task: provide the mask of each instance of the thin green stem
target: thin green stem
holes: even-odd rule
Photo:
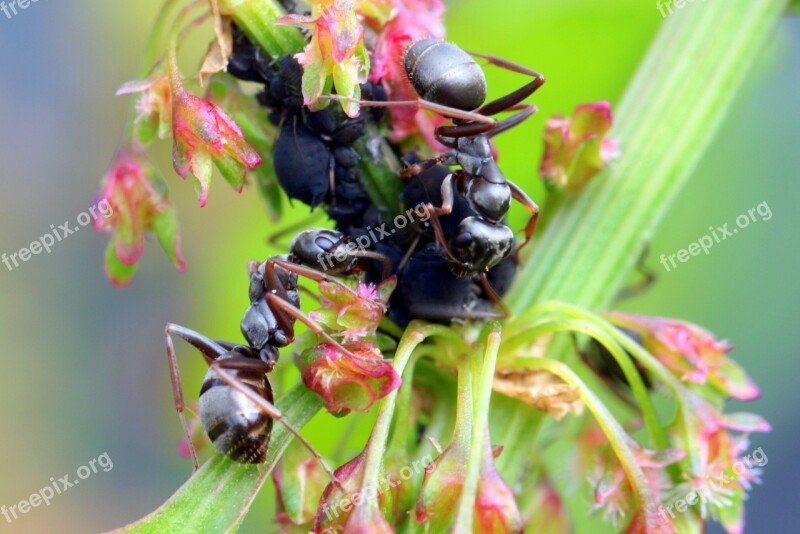
[[[365,466],[361,485],[361,489],[378,488],[389,432],[394,414],[398,392],[396,389],[383,400],[379,408],[377,419],[365,451]],[[461,344],[461,340],[451,329],[437,325],[427,325],[417,322],[412,322],[409,326],[399,344],[393,360],[393,366],[396,372],[402,376],[407,363],[416,347],[428,338],[434,336],[440,336],[453,342],[453,337]],[[378,508],[377,500],[362,503],[352,512],[365,514]]]
[[[531,367],[543,369],[558,376],[567,383],[578,388],[582,399],[601,427],[620,462],[630,484],[639,509],[643,512],[644,532],[658,532],[659,527],[663,527],[664,520],[659,521],[659,517],[656,511],[656,501],[643,471],[637,460],[636,455],[630,445],[630,438],[608,409],[587,385],[564,363],[545,358],[534,358],[530,363]]]
[[[483,456],[488,445],[489,410],[498,353],[501,341],[501,329],[499,323],[495,323],[490,326],[484,357],[476,360],[476,366],[480,365],[476,389],[477,396],[473,412],[472,436],[463,489],[460,497],[454,530],[455,533],[469,534],[473,532],[473,519]]]
[[[574,308],[570,307],[570,315],[581,318],[559,319],[550,319],[538,322],[533,326],[518,331],[515,336],[516,342],[503,345],[504,353],[512,353],[518,351],[522,343],[527,344],[538,336],[563,332],[578,332],[591,336],[604,346],[619,364],[630,386],[635,399],[641,410],[643,419],[653,442],[660,449],[668,448],[669,444],[667,437],[655,411],[646,387],[640,374],[632,362],[630,357],[622,348],[617,340],[602,326],[600,318]],[[529,358],[521,357],[516,359],[516,364],[524,367],[537,358]],[[555,311],[559,308],[555,304],[550,307]]]
[[[167,29],[171,27],[168,23],[169,21],[169,13],[173,8],[178,0],[166,0],[163,4],[158,13],[149,35],[146,41],[144,54],[139,69],[137,79],[143,79],[147,77],[155,66],[161,59]],[[133,135],[137,98],[132,96],[125,127],[123,134],[124,143],[130,145]]]
[[[406,451],[410,445],[410,439],[414,434],[413,429],[415,424],[411,417],[411,407],[413,388],[413,380],[416,363],[420,355],[417,351],[413,354],[406,366],[402,379],[403,379],[397,398],[396,415],[394,429],[388,446],[390,450]]]

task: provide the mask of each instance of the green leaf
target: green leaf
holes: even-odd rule
[[[180,248],[180,232],[176,210],[172,207],[154,215],[151,224],[151,228],[157,239],[175,267],[179,270],[185,270],[185,265]]]
[[[113,532],[160,534],[170,532],[227,532],[236,530],[259,490],[292,439],[292,435],[279,422],[274,425],[266,463],[256,466],[239,464],[220,454],[216,455],[202,466],[177,492],[158,509],[145,518]],[[298,385],[281,397],[275,405],[284,413],[287,421],[296,428],[303,427],[318,411],[322,405],[321,401],[302,385]]]

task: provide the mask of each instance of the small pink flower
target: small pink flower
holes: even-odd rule
[[[355,0],[319,0],[313,4],[311,17],[296,15],[288,15],[279,20],[277,24],[288,24],[305,26],[311,28],[311,39],[304,52],[296,56],[304,70],[302,88],[305,106],[324,107],[325,103],[318,105],[321,96],[330,94],[333,86],[339,96],[359,99],[361,95],[360,84],[366,82],[370,67],[369,58],[364,43],[364,30],[357,17]],[[342,106],[349,117],[356,117],[359,113],[359,106],[352,102],[343,102]]]
[[[570,117],[555,116],[547,121],[547,127],[544,135],[545,147],[540,171],[544,179],[554,187],[572,193],[576,192],[583,188],[593,176],[601,170],[613,159],[618,156],[618,140],[605,138],[613,123],[610,104],[604,101],[577,106]]]
[[[596,469],[589,481],[594,484],[594,511],[602,511],[606,519],[618,529],[625,519],[632,516],[631,525],[635,525],[643,512],[637,509],[635,496],[622,466],[611,447],[604,447],[601,454],[596,457]],[[633,451],[639,466],[644,474],[648,486],[655,500],[660,501],[664,496],[666,490],[671,486],[665,467],[683,459],[686,455],[685,450],[669,449],[658,451],[649,450],[642,447],[632,439],[628,437],[628,445]],[[665,532],[671,532],[667,519],[660,517],[653,517],[652,522],[663,526]],[[629,526],[628,532],[636,530]]]
[[[708,383],[717,391],[740,400],[752,400],[759,397],[760,392],[757,386],[738,365],[727,357],[727,353],[733,348],[729,343],[717,340],[712,334],[696,325],[672,319],[634,315],[614,312],[607,314],[609,320],[618,326],[634,331],[642,336],[643,346],[675,374],[688,383],[702,385]]]
[[[186,267],[180,251],[180,239],[175,212],[166,198],[166,185],[146,156],[137,150],[123,149],[117,153],[110,169],[103,179],[96,197],[99,204],[104,202],[109,205],[108,216],[95,218],[94,226],[97,231],[114,234],[106,254],[106,274],[114,284],[122,286],[129,284],[135,272],[135,266],[143,252],[146,232],[155,235],[178,270],[183,271]]]
[[[212,104],[189,93],[185,88],[173,60],[170,69],[170,79],[173,101],[172,109],[173,147],[173,164],[176,171],[182,178],[192,175],[197,182],[201,207],[206,204],[210,180],[215,165],[226,180],[238,191],[242,190],[247,168],[252,169],[262,163],[262,159],[251,145],[246,141],[240,128],[223,110]]]
[[[714,407],[702,399],[692,395],[683,399],[689,422],[687,433],[681,425],[675,424],[673,431],[675,440],[683,449],[692,451],[692,462],[687,484],[678,489],[683,495],[695,490],[699,496],[701,516],[705,519],[717,517],[730,534],[741,534],[744,524],[744,511],[743,502],[746,498],[746,492],[755,484],[760,482],[759,477],[763,464],[755,464],[741,457],[748,449],[748,434],[752,432],[769,432],[772,428],[762,417],[748,413],[722,414]]]
[[[127,82],[115,94],[120,95],[139,92],[141,93],[135,105],[134,136],[137,147],[142,148],[146,147],[157,137],[163,139],[169,136],[172,126],[172,91],[169,78],[166,74],[161,74],[149,80]]]
[[[340,284],[323,282],[319,284],[321,300],[324,308],[310,313],[310,317],[332,332],[342,335],[345,342],[358,340],[374,334],[384,314],[390,296],[396,286],[396,277],[392,276],[377,286],[360,282],[356,289],[355,294]]]
[[[350,357],[333,344],[324,343],[306,350],[299,356],[298,363],[304,384],[323,399],[328,410],[334,414],[341,415],[354,411],[367,412],[375,402],[383,398],[401,385],[401,379],[390,363],[384,360],[379,350],[372,343],[362,342],[353,342],[343,346],[357,358]]]

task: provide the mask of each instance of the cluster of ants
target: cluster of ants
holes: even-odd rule
[[[218,342],[173,323],[165,331],[176,407],[191,447],[190,433],[183,414],[184,403],[172,340],[174,334],[198,349],[209,365],[199,396],[199,415],[207,435],[218,450],[240,463],[264,463],[274,419],[282,422],[321,460],[312,447],[287,423],[273,403],[272,389],[267,376],[277,361],[279,348],[293,343],[296,320],[347,352],[299,309],[298,277],[335,283],[353,291],[334,276],[360,275],[365,283],[373,283],[395,274],[399,283],[389,303],[387,317],[402,327],[415,318],[447,324],[454,319],[481,319],[500,316],[495,310],[512,283],[517,267],[514,232],[504,223],[512,198],[517,200],[531,212],[521,249],[534,233],[539,208],[519,187],[506,179],[492,155],[491,138],[523,122],[537,111],[535,105],[523,102],[544,83],[544,77],[535,71],[497,57],[465,52],[456,45],[432,39],[417,41],[408,48],[404,57],[405,72],[420,98],[412,101],[390,101],[380,83],[361,85],[363,111],[358,118],[349,118],[332,106],[315,112],[304,106],[301,90],[302,68],[292,56],[271,60],[239,30],[234,29],[234,48],[227,71],[237,79],[264,84],[257,98],[279,131],[274,147],[275,177],[289,197],[312,207],[323,206],[336,229],[316,228],[303,230],[291,241],[289,254],[250,263],[249,307],[240,325],[247,344]],[[435,139],[450,150],[429,159],[402,153],[398,145],[389,145],[406,165],[399,175],[405,184],[401,204],[424,207],[425,216],[364,249],[346,246],[394,216],[372,203],[360,180],[359,156],[354,147],[371,122],[380,126],[386,107],[403,106],[431,111],[452,121],[435,129]],[[518,90],[487,103],[486,75],[474,58],[534,78]],[[515,113],[500,122],[492,117],[508,110]],[[320,256],[332,263],[321,271]]]

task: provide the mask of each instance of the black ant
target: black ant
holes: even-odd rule
[[[469,54],[455,45],[433,39],[425,39],[413,43],[407,50],[404,57],[405,72],[421,99],[410,101],[354,101],[363,106],[381,107],[404,106],[429,110],[452,119],[453,125],[438,127],[435,131],[436,140],[452,149],[438,156],[412,165],[401,172],[401,178],[408,179],[439,164],[457,165],[462,168],[447,176],[441,186],[442,206],[429,206],[437,237],[450,260],[450,268],[458,275],[481,274],[507,257],[514,245],[513,233],[502,222],[513,197],[532,213],[525,230],[525,240],[517,251],[531,239],[538,219],[539,207],[516,185],[505,177],[493,158],[490,143],[491,138],[521,123],[537,111],[536,105],[520,103],[544,84],[545,78],[539,73],[520,65],[494,56],[472,53],[496,66],[534,77],[533,81],[501,98],[484,104],[487,96],[486,79],[481,68]],[[478,216],[464,218],[448,242],[437,222],[436,216],[451,214],[454,202],[454,189],[465,198]],[[496,121],[492,116],[505,111],[519,111],[507,119]],[[330,100],[350,100],[333,94]]]
[[[319,282],[334,282],[349,291],[354,291],[336,279],[304,265],[315,261],[321,251],[332,255],[336,263],[332,272],[349,274],[357,268],[351,253],[337,254],[341,235],[325,229],[305,231],[292,241],[290,255],[272,257],[262,263],[250,262],[248,269],[250,277],[249,294],[251,303],[241,322],[241,329],[247,345],[214,340],[179,325],[168,324],[165,330],[167,353],[176,408],[190,449],[195,471],[199,466],[184,413],[185,405],[172,336],[178,336],[199,350],[210,367],[203,381],[199,397],[199,416],[204,429],[216,449],[239,463],[256,464],[265,462],[274,419],[279,421],[306,446],[325,468],[334,481],[333,474],[310,444],[283,418],[283,414],[274,406],[272,388],[267,375],[271,372],[278,359],[278,349],[294,342],[294,323],[299,320],[308,326],[310,330],[336,346],[345,353],[356,358],[299,309],[298,275]]]

